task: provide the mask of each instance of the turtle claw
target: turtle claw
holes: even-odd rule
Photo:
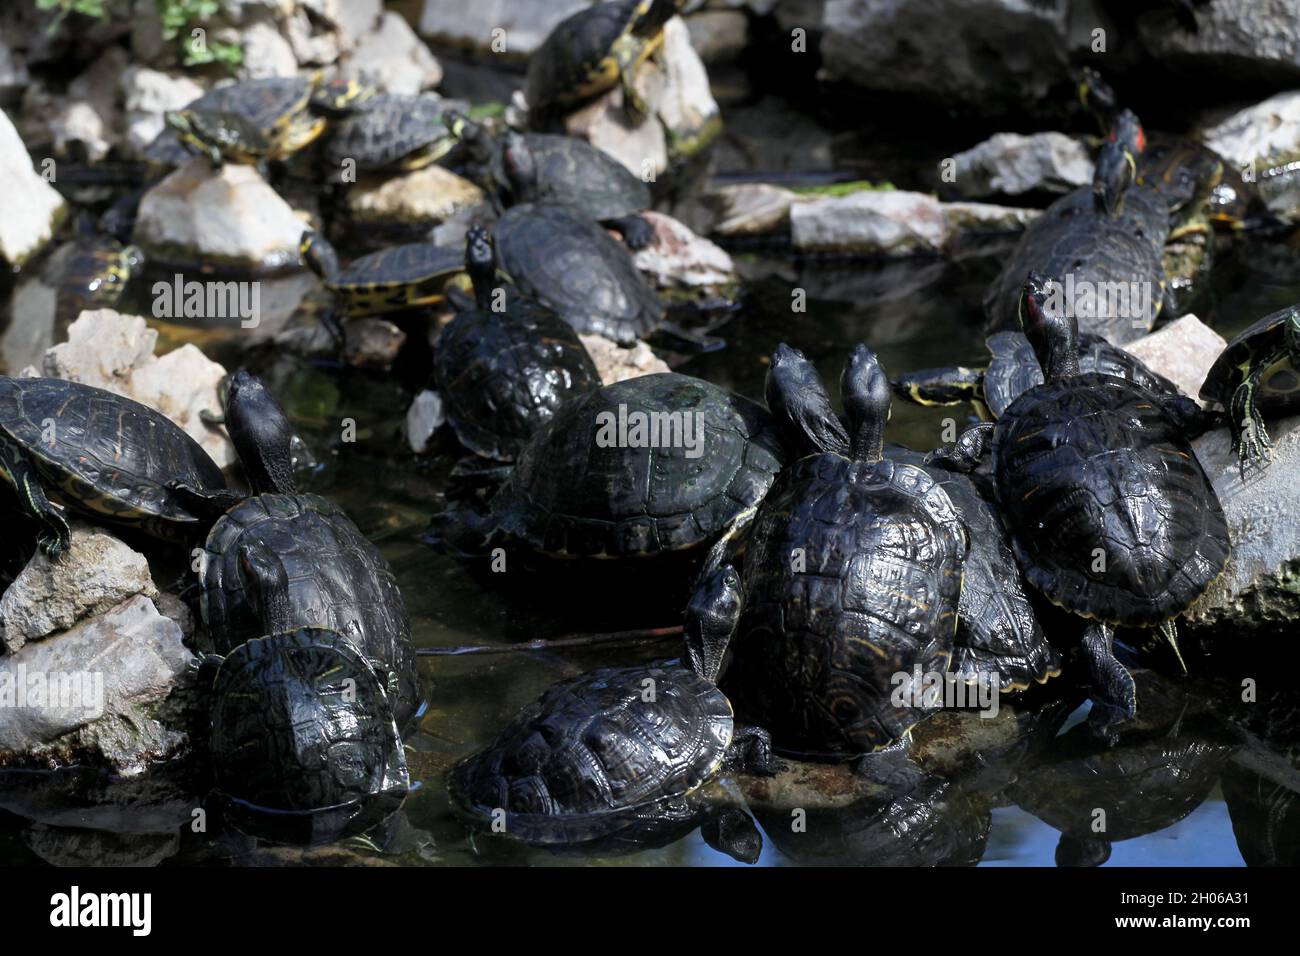
[[[1241,478],[1244,482],[1248,468],[1253,467],[1265,468],[1271,461],[1273,444],[1262,424],[1250,418],[1243,420],[1237,448]]]

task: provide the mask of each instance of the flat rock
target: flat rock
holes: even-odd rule
[[[1083,143],[1058,132],[1041,132],[1030,135],[999,133],[954,157],[954,182],[950,185],[958,195],[969,198],[983,198],[996,195],[1014,196],[1032,192],[1064,193],[1092,182],[1093,163]]]
[[[394,176],[365,176],[347,190],[345,204],[350,219],[357,223],[398,221],[411,224],[426,223],[431,227],[453,218],[463,210],[480,205],[486,197],[478,186],[439,165],[434,164],[412,172]]]
[[[766,183],[744,183],[722,186],[710,191],[706,197],[707,204],[714,212],[716,217],[711,230],[713,234],[726,237],[744,237],[769,235],[788,231],[790,222],[790,209],[800,198],[792,190]]]
[[[0,179],[5,185],[4,215],[0,217],[0,260],[18,268],[50,240],[66,213],[66,203],[56,190],[36,172],[22,140],[7,114],[0,109]]]
[[[1198,400],[1200,389],[1212,365],[1226,345],[1225,339],[1190,313],[1123,347],[1150,367],[1175,383],[1184,394]]]
[[[1031,222],[1041,215],[1041,211],[1022,207],[970,202],[948,202],[941,205],[945,225],[950,241],[965,235],[976,235],[992,233],[1012,233],[1021,231]]]
[[[341,69],[347,75],[354,76],[384,92],[413,95],[436,86],[442,81],[443,70],[437,60],[400,14],[390,11],[385,13],[376,29],[361,37],[356,47],[341,63]]]
[[[593,359],[601,379],[602,384],[606,385],[647,374],[672,371],[667,364],[644,342],[638,341],[633,347],[625,348],[600,335],[579,335],[580,339]]]
[[[865,190],[842,196],[820,197],[791,207],[791,230],[793,245],[798,251],[847,255],[877,255],[890,256],[940,252],[944,246],[947,230],[941,204],[929,194],[894,190]]]
[[[1270,176],[1270,170],[1281,168],[1300,159],[1300,92],[1287,92],[1279,94],[1230,116],[1202,133],[1203,141],[1230,161],[1239,170],[1253,170],[1257,186],[1269,208],[1280,215],[1294,218],[1300,214],[1300,178],[1295,175]]]
[[[654,237],[649,245],[634,254],[633,263],[661,289],[695,289],[717,290],[736,283],[738,279],[731,256],[711,241],[698,235],[676,219],[656,211],[647,211],[641,214],[654,227]]]
[[[185,263],[204,262],[236,268],[274,270],[297,265],[299,261],[298,243],[305,223],[252,166],[228,163],[215,171],[205,157],[195,157],[149,190],[141,200],[134,237],[154,263]]]

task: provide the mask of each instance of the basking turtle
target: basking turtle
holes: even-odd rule
[[[488,230],[474,225],[467,232],[465,262],[475,287],[476,309],[459,313],[439,334],[434,353],[434,378],[447,410],[447,418],[463,444],[479,456],[512,462],[539,426],[548,421],[567,400],[601,386],[598,370],[573,329],[553,312],[501,287],[502,309],[495,309],[495,256]]]
[[[494,231],[500,266],[522,293],[558,313],[581,334],[599,334],[627,346],[661,328],[686,340],[700,338],[664,322],[665,305],[635,267],[627,250],[596,223],[571,206],[526,203],[511,207],[500,218]]]
[[[410,622],[396,579],[387,561],[340,508],[321,496],[296,492],[291,451],[292,430],[283,410],[256,377],[242,370],[231,377],[226,413],[227,426],[254,494],[246,498],[234,492],[208,493],[177,485],[173,489],[215,519],[205,541],[198,577],[200,611],[212,649],[223,654],[266,632],[277,621],[282,629],[309,627],[338,631],[368,658],[381,662],[393,677],[392,706],[400,726],[405,726],[420,705],[416,657],[410,642]],[[264,579],[281,574],[288,580],[286,588],[273,590]],[[268,592],[288,606],[281,608],[266,605]],[[258,573],[260,581],[250,580],[250,569]]]
[[[922,370],[897,377],[890,385],[898,397],[926,406],[953,405],[969,401],[983,420],[997,419],[1022,393],[1043,383],[1042,370],[1032,346],[1023,332],[998,332],[985,340],[992,359],[986,368],[949,367]],[[1153,370],[1134,355],[1096,335],[1081,333],[1079,339],[1079,364],[1081,372],[1104,374],[1134,382],[1157,395],[1170,413],[1187,423],[1190,430],[1200,431],[1209,425],[1209,416],[1171,381]]]
[[[227,487],[220,468],[188,434],[164,415],[126,397],[90,386],[54,378],[0,378],[0,475],[17,490],[21,510],[43,529],[37,537],[42,551],[55,557],[69,546],[69,530],[63,509],[46,498],[55,493],[61,502],[97,520],[135,527],[160,538],[184,541],[202,533],[204,516],[169,488],[177,480],[214,493]]]
[[[1300,408],[1300,308],[1292,306],[1267,315],[1236,336],[1218,357],[1206,377],[1200,393],[1202,399],[1218,402],[1224,406],[1234,445],[1243,464],[1268,457],[1272,444],[1266,429],[1263,412],[1287,412]]]
[[[447,102],[435,94],[406,95],[389,93],[376,95],[365,104],[365,108],[355,111],[334,125],[324,146],[323,157],[332,167],[339,168],[350,159],[359,171],[411,171],[423,168],[446,156],[456,144],[456,139],[445,126],[444,118],[449,108]]]
[[[74,239],[57,250],[49,259],[44,269],[45,284],[56,290],[55,320],[57,329],[64,329],[85,310],[115,307],[132,276],[144,262],[143,252],[135,245],[124,245],[111,235],[91,234]]]
[[[580,10],[559,23],[529,58],[525,90],[532,126],[539,128],[560,114],[567,113],[618,85],[622,87],[624,108],[635,123],[647,115],[648,107],[635,88],[636,71],[662,44],[664,24],[677,12],[677,0],[612,0]]]
[[[952,654],[968,535],[946,491],[921,468],[884,458],[883,435],[891,404],[887,379],[874,354],[859,344],[846,367],[841,387],[848,417],[849,449],[826,447],[817,431],[806,429],[803,440],[812,454],[787,467],[762,503],[752,527],[745,562],[745,604],[726,684],[741,713],[769,729],[778,750],[823,758],[854,757],[898,742],[936,706],[910,678],[918,667],[922,677],[946,673]],[[768,373],[768,390],[799,389],[796,401],[830,409],[823,388],[808,389],[810,365],[798,351],[779,345]]]
[[[1125,196],[1130,186],[1136,181],[1138,156],[1145,148],[1145,134],[1135,114],[1128,110],[1123,110],[1118,115],[1106,141],[1097,158],[1092,186],[1094,200],[1100,210],[1111,216],[1120,212]]]
[[[748,519],[784,463],[785,454],[771,416],[759,405],[702,380],[674,373],[657,373],[610,384],[570,400],[523,447],[513,471],[491,500],[485,517],[466,507],[450,509],[434,519],[428,542],[437,549],[470,554],[480,553],[498,536],[523,543],[541,554],[562,557],[649,557],[711,545]]]
[[[974,468],[990,448],[997,496],[1025,577],[1053,603],[1091,621],[1081,641],[1095,687],[1104,700],[1130,718],[1137,708],[1133,678],[1113,656],[1114,626],[1159,627],[1174,641],[1174,621],[1225,568],[1230,546],[1223,510],[1182,426],[1164,409],[1152,391],[1127,380],[1079,370],[1076,320],[1049,309],[1045,279],[1032,273],[1025,283],[1022,308],[1024,330],[1044,368],[1045,383],[1021,394],[995,423],[975,425],[937,459],[958,470]]]
[[[471,152],[484,171],[487,189],[501,200],[503,193],[509,203],[559,203],[581,210],[585,215],[620,233],[628,246],[635,250],[646,247],[653,238],[653,227],[637,213],[649,208],[652,200],[648,186],[619,162],[600,149],[577,137],[508,131],[497,138],[459,113],[448,115],[448,125]]]
[[[627,825],[629,819],[655,819],[728,768],[773,773],[769,742],[763,729],[737,726],[729,700],[716,685],[717,674],[736,624],[740,603],[738,574],[725,565],[703,581],[686,611],[684,661],[661,661],[639,666],[605,668],[556,684],[518,714],[490,746],[455,765],[447,782],[455,810],[484,829],[502,821],[505,833],[531,844],[583,844]]]
[[[209,746],[218,801],[230,822],[248,834],[284,842],[315,844],[366,831],[400,808],[410,788],[409,772],[386,689],[386,678],[343,636],[331,630],[304,627],[247,640],[225,657],[206,658],[202,667],[216,670],[212,678]],[[282,576],[283,568],[268,568]]]

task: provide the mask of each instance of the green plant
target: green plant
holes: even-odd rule
[[[896,187],[890,182],[873,183],[865,180],[858,180],[817,186],[801,186],[793,188],[796,193],[810,195],[838,197],[864,191],[894,191]]]
[[[202,65],[217,62],[233,69],[242,63],[243,51],[239,44],[206,39],[205,32],[196,37],[194,31],[198,25],[206,21],[219,12],[220,8],[219,0],[155,0],[160,12],[164,39],[169,40],[180,38],[183,66]]]
[[[57,16],[51,25],[51,29],[57,28],[64,18],[70,14],[75,13],[98,19],[106,19],[108,15],[105,5],[105,0],[37,0],[37,8],[41,10],[48,10],[57,9]]]

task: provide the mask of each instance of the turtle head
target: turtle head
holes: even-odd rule
[[[293,433],[288,417],[278,402],[259,378],[242,369],[230,377],[226,410],[226,425],[254,494],[273,493],[291,494],[295,492],[292,451]]]
[[[731,565],[724,565],[703,579],[689,602],[684,623],[684,633],[687,659],[691,669],[699,676],[716,683],[719,677],[727,647],[738,623],[742,604],[742,597],[739,575]]]
[[[891,387],[887,376],[874,353],[864,344],[859,343],[854,349],[842,373],[841,392],[849,428],[852,457],[859,461],[878,461],[883,457],[884,433],[891,414]]]
[[[784,441],[790,451],[799,456],[829,452],[844,453],[848,447],[848,436],[832,405],[820,376],[813,365],[800,351],[781,342],[772,354],[766,380],[765,393],[769,409],[777,420]]]
[[[490,310],[492,293],[495,282],[496,258],[491,233],[485,225],[476,221],[467,229],[465,256],[466,270],[472,280],[477,308],[483,310]]]
[[[525,201],[531,196],[536,185],[537,177],[536,158],[525,137],[517,132],[511,131],[502,136],[502,157],[504,170],[516,202]]]
[[[359,110],[368,101],[376,95],[376,88],[355,78],[341,75],[326,81],[318,81],[311,94],[310,105],[313,111],[321,115],[333,117],[340,117]]]
[[[1107,139],[1119,143],[1124,150],[1135,156],[1144,152],[1146,147],[1146,136],[1140,121],[1132,110],[1125,109],[1118,114]]]
[[[1104,127],[1109,127],[1117,109],[1118,103],[1115,92],[1098,71],[1090,67],[1084,67],[1080,72],[1077,87],[1078,97],[1083,107],[1097,118]]]
[[[1094,171],[1092,189],[1099,208],[1111,216],[1121,209],[1126,190],[1135,182],[1137,173],[1137,158],[1145,148],[1145,134],[1135,114],[1125,109],[1118,116],[1098,155]]]
[[[300,257],[310,270],[323,280],[328,281],[339,272],[338,256],[332,245],[314,230],[305,230],[302,235],[299,244]]]
[[[1031,270],[1022,288],[1019,305],[1019,316],[1023,332],[1033,348],[1047,382],[1079,374],[1078,355],[1078,324],[1071,311],[1060,306],[1059,285]]]

